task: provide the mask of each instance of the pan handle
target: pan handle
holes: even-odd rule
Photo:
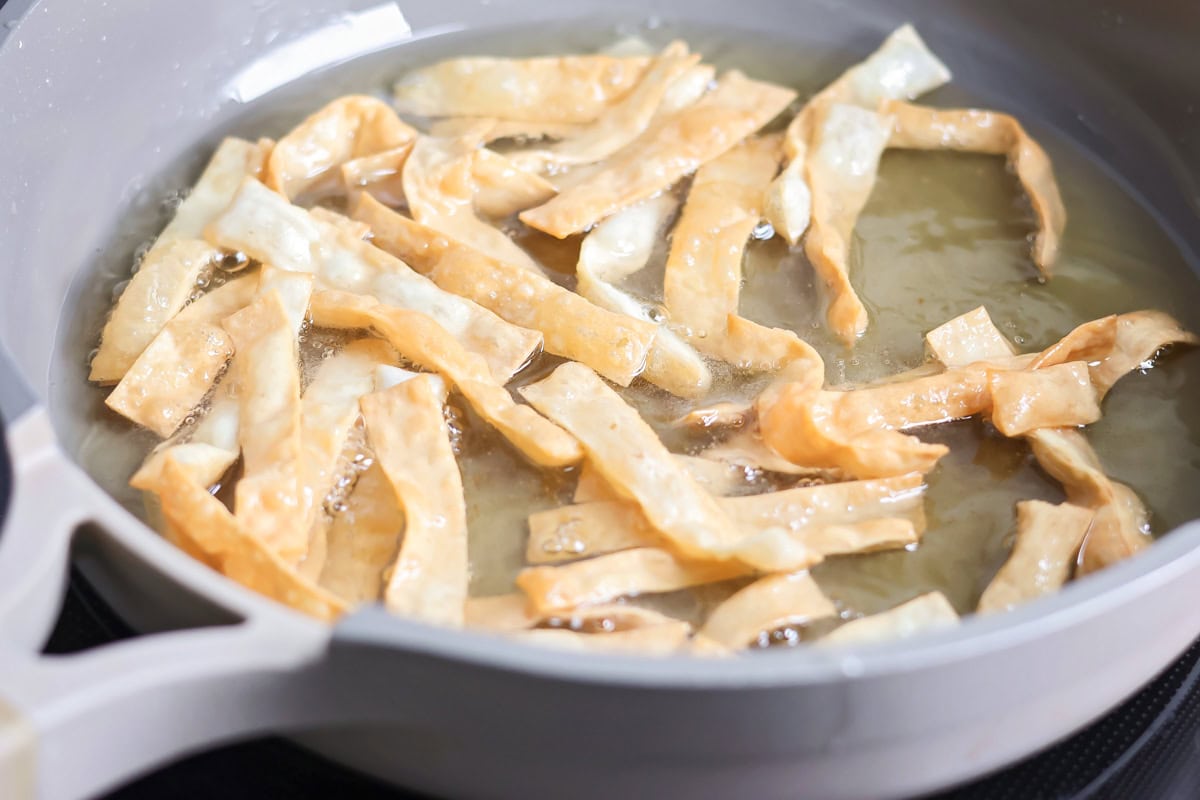
[[[322,666],[330,629],[252,595],[221,579],[171,546],[132,527],[125,513],[68,460],[56,443],[44,408],[33,406],[7,428],[13,480],[10,505],[0,537],[0,798],[67,800],[98,794],[149,768],[200,747],[265,730],[285,730],[338,721],[336,707],[323,689]],[[70,540],[79,523],[94,521],[116,539],[138,537],[135,552],[153,559],[155,571],[228,609],[236,623],[149,635],[66,656],[39,655],[39,650],[57,616],[65,587]]]

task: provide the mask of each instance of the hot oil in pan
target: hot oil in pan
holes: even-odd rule
[[[845,350],[826,330],[813,273],[804,256],[775,240],[751,243],[744,267],[743,315],[765,324],[793,329],[821,351],[830,384],[870,380],[921,364],[923,332],[983,303],[997,323],[1024,351],[1041,349],[1081,322],[1110,313],[1147,308],[1165,309],[1193,330],[1200,330],[1200,292],[1195,278],[1157,223],[1095,165],[1031,120],[1023,120],[1052,155],[1070,218],[1054,280],[1040,284],[1028,254],[1034,218],[1017,182],[999,157],[889,151],[882,161],[878,183],[856,229],[850,275],[871,313],[871,326],[854,351]],[[813,570],[823,588],[852,614],[877,612],[927,590],[940,589],[962,613],[970,610],[1007,553],[1017,500],[1037,498],[1059,501],[1063,493],[1034,464],[1027,448],[972,420],[928,429],[919,435],[951,445],[951,452],[929,477],[928,530],[918,548],[830,560]],[[1200,514],[1200,402],[1200,352],[1172,352],[1161,368],[1125,377],[1104,401],[1104,418],[1088,431],[1108,473],[1136,489],[1151,510],[1156,535]],[[524,562],[527,514],[570,501],[574,473],[548,475],[528,464],[453,397],[468,510],[473,594],[506,593]],[[280,99],[258,102],[233,132],[248,136],[277,135],[336,94],[387,84],[407,67],[464,52],[521,55],[544,51],[544,45],[521,37],[421,42],[288,88]],[[710,32],[655,30],[643,33],[655,43],[682,34],[707,60],[813,92],[855,58],[809,47],[802,54]],[[154,441],[105,413],[96,389],[96,417],[79,457],[94,476],[137,512],[141,501],[123,484]],[[677,452],[694,452],[711,440],[669,426],[689,405],[639,381],[623,392]],[[519,241],[568,287],[579,242],[561,242],[515,227]],[[638,601],[696,618],[737,586],[729,584]],[[558,38],[563,52],[592,50],[613,41],[612,27],[573,28]],[[658,302],[666,242],[652,264],[627,287],[649,302]],[[746,399],[762,386],[719,369],[713,399]],[[310,368],[342,338],[315,330],[302,355]],[[996,101],[944,89],[928,99],[938,105],[996,105]],[[514,387],[543,375],[558,362],[545,356],[514,381]],[[773,484],[764,480],[745,489],[764,490]],[[785,60],[766,56],[769,52],[790,52]]]

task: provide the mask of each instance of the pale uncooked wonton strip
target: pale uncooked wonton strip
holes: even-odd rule
[[[382,598],[386,570],[395,562],[404,525],[404,514],[398,503],[392,485],[376,461],[360,475],[344,504],[344,508],[333,515],[324,530],[326,551],[318,581],[321,586],[351,605],[374,602]]]
[[[243,252],[263,262],[283,269],[316,274],[318,287],[373,295],[382,303],[425,313],[467,348],[482,355],[496,379],[505,382],[529,361],[541,342],[539,333],[516,327],[469,300],[444,291],[394,257],[336,225],[329,224],[313,214],[291,204],[256,181],[248,180],[242,185],[229,208],[209,226],[205,236],[218,245]]]
[[[228,205],[243,178],[259,174],[265,154],[263,146],[230,137],[223,141],[202,175],[144,258],[117,303],[102,333],[100,348],[91,365],[89,380],[101,383],[113,383],[121,379],[150,341],[184,305],[195,290],[197,279],[218,254],[214,248],[197,240],[208,223]]]
[[[409,263],[447,291],[464,295],[489,308],[513,323],[541,331],[546,351],[586,364],[614,382],[626,386],[643,370],[657,329],[654,324],[605,310],[543,276],[501,262],[471,248],[464,247],[382,206],[371,197],[364,196],[355,210],[355,217],[370,224],[375,234],[374,243]]]
[[[761,579],[739,591],[713,610],[701,630],[702,635],[731,649],[739,649],[753,643],[762,633],[790,625],[802,625],[836,616],[836,609],[807,572],[776,575]]]
[[[410,145],[417,136],[417,131],[402,121],[389,105],[369,96],[351,95],[338,98],[311,115],[277,142],[266,165],[264,182],[290,200],[302,196],[320,196],[341,188],[339,167],[347,161]]]
[[[818,640],[819,644],[855,644],[907,638],[920,633],[955,626],[959,621],[958,614],[941,592],[929,592],[884,612],[850,621]]]
[[[468,584],[466,511],[461,480],[436,387],[428,377],[420,376],[383,391],[365,396],[361,402],[369,441],[404,510],[405,529],[400,551],[388,577],[383,600],[388,610],[431,622],[461,627]]]
[[[912,26],[906,24],[893,32],[871,56],[848,70],[811,99],[789,125],[785,145],[788,164],[768,193],[767,214],[777,233],[794,245],[809,225],[810,193],[805,174],[805,162],[816,132],[829,108],[835,104],[846,104],[874,110],[883,99],[913,99],[948,82],[951,76],[949,71],[926,46]]]
[[[526,224],[559,238],[583,231],[620,209],[652,196],[729,149],[777,116],[796,97],[793,91],[775,85],[754,81],[735,71],[722,76],[715,89],[695,103],[656,121],[639,137],[607,160],[599,171],[561,193],[543,205],[522,213],[520,217]]]
[[[182,537],[185,549],[199,553],[231,579],[254,591],[318,619],[333,621],[345,611],[345,603],[300,576],[257,536],[250,534],[207,489],[191,480],[187,470],[177,463],[172,455],[167,458],[158,481],[152,488],[160,500],[164,517],[175,536]]]
[[[487,253],[498,260],[536,272],[541,271],[534,260],[502,231],[479,218],[475,210],[475,184],[472,173],[472,166],[479,143],[479,137],[469,132],[462,137],[446,139],[424,136],[417,140],[403,167],[402,180],[406,201],[414,219],[456,241]]]
[[[997,112],[972,109],[938,109],[914,105],[899,101],[889,101],[882,104],[882,110],[893,117],[895,126],[887,146],[894,148],[934,150],[939,149],[1005,155],[1030,198],[1040,228],[1033,242],[1033,260],[1043,275],[1048,276],[1057,257],[1062,233],[1066,220],[1066,213],[1049,158],[1039,144],[1029,136],[1016,118]]]
[[[314,294],[310,308],[315,325],[343,329],[373,328],[407,359],[424,368],[438,373],[459,390],[476,411],[522,452],[539,465],[553,467],[565,466],[578,462],[582,456],[578,443],[566,432],[528,407],[516,404],[507,390],[492,377],[481,357],[464,349],[430,318],[418,312],[384,306],[368,297],[339,292],[322,291]]]
[[[1032,500],[1018,503],[1016,537],[1010,556],[983,593],[977,608],[979,613],[1007,610],[1021,603],[1058,590],[1070,578],[1080,547],[1092,523],[1095,511],[1068,503],[1056,505],[1040,501]]]
[[[631,90],[647,69],[651,59],[644,57],[620,58],[598,55],[519,59],[476,57],[451,59],[408,73],[394,86],[394,102],[399,112],[427,116],[463,116],[494,117],[499,119],[559,123],[584,123],[594,121],[608,105]]]
[[[612,285],[639,271],[646,265],[666,223],[676,206],[674,199],[664,194],[625,209],[598,224],[582,243],[576,271],[578,293],[600,307],[658,325],[642,378],[682,398],[703,396],[711,386],[711,375],[702,357],[668,327],[658,314],[658,320],[648,306]]]
[[[959,316],[930,331],[925,338],[927,352],[947,367],[963,366],[980,361],[1009,358],[1015,355],[1015,348],[994,324],[984,306],[979,307]]]
[[[687,45],[679,40],[670,44],[652,62],[649,68],[635,87],[622,98],[609,106],[598,119],[575,136],[543,148],[514,153],[512,157],[517,165],[533,172],[542,172],[578,164],[594,163],[609,156],[634,139],[649,125],[672,83],[700,61],[699,54],[689,54]]]

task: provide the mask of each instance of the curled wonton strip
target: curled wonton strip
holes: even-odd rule
[[[807,572],[769,576],[759,580],[740,590],[713,610],[699,633],[705,637],[731,649],[740,649],[754,642],[761,633],[791,625],[802,625],[836,616],[836,609]]]
[[[1082,426],[1097,421],[1101,415],[1097,394],[1092,384],[1087,362],[1075,361],[1035,370],[1010,370],[994,372],[989,377],[989,390],[992,406],[990,417],[997,430],[1006,436],[1016,437],[1038,428]]]
[[[687,645],[691,627],[688,623],[677,620],[610,633],[583,633],[562,629],[537,629],[516,634],[520,640],[550,647],[587,652],[632,653],[640,655],[667,655],[683,650]]]
[[[1112,480],[1105,474],[1097,456],[1082,432],[1074,429],[1056,429],[1044,428],[1026,434],[1034,455],[1041,467],[1062,484],[1069,502],[1093,510],[1095,517],[1079,551],[1077,574],[1082,575],[1096,571],[1126,558],[1145,548],[1150,542],[1147,511],[1135,493],[1127,486]]]
[[[91,365],[89,380],[105,384],[119,381],[156,334],[180,311],[196,288],[197,279],[212,263],[218,251],[199,239],[206,225],[228,205],[245,176],[257,176],[263,165],[265,145],[230,138],[223,141],[199,179],[144,258],[120,298],[102,332],[100,347]]]
[[[1200,341],[1196,335],[1184,329],[1175,319],[1162,311],[1144,310],[1120,315],[1116,318],[1113,348],[1092,369],[1092,381],[1102,398],[1119,379],[1133,370],[1152,361],[1163,348],[1176,344],[1197,345]]]
[[[315,274],[318,287],[371,295],[387,305],[416,310],[428,315],[465,347],[485,358],[493,375],[504,383],[527,363],[540,346],[540,334],[510,324],[474,302],[441,289],[396,258],[364,241],[340,225],[331,224],[313,213],[292,205],[256,181],[246,180],[228,209],[210,224],[205,235],[217,245],[241,252],[285,270]]]
[[[365,195],[355,210],[355,217],[368,223],[375,233],[374,244],[411,264],[445,290],[471,298],[515,324],[541,331],[546,351],[584,363],[619,385],[627,385],[642,371],[657,330],[654,324],[608,311],[567,290],[542,275],[523,270],[456,243],[382,206]]]
[[[345,612],[345,603],[299,575],[259,537],[248,532],[217,498],[191,479],[187,470],[171,455],[166,459],[160,477],[151,489],[158,497],[169,529],[180,541],[185,550],[197,554],[231,579],[260,594],[321,620],[333,620]]]
[[[376,461],[359,476],[342,509],[333,514],[324,529],[325,553],[318,579],[319,585],[352,606],[382,600],[386,571],[396,560],[404,524],[404,513],[397,500],[395,491],[383,470]]]
[[[489,218],[502,219],[545,202],[556,194],[556,188],[544,179],[520,167],[508,157],[483,147],[474,152],[471,164],[471,174],[475,186],[474,203],[476,210]]]
[[[468,586],[467,527],[463,489],[437,387],[429,377],[420,376],[383,391],[364,396],[361,403],[368,439],[404,511],[405,529],[399,553],[388,577],[383,599],[389,611],[436,623],[461,627]]]
[[[918,106],[896,100],[882,102],[882,110],[894,119],[894,128],[887,146],[895,148],[933,150],[938,149],[1005,155],[1029,197],[1038,220],[1039,230],[1033,242],[1032,258],[1042,275],[1048,277],[1058,254],[1062,232],[1066,223],[1066,213],[1049,158],[1039,144],[1029,136],[1015,118],[998,112],[969,109],[947,110]]]
[[[1010,358],[1016,354],[1014,346],[995,326],[984,306],[979,307],[959,316],[930,331],[925,338],[927,352],[946,367],[957,367],[981,361]]]
[[[472,57],[447,60],[409,73],[396,83],[393,96],[395,105],[400,112],[424,116],[475,116],[511,120],[559,123],[585,123],[594,121],[611,103],[628,93],[638,83],[652,60],[645,57],[617,58],[599,55],[517,59]]]
[[[290,200],[300,197],[312,198],[340,190],[341,174],[338,168],[348,161],[399,148],[409,147],[418,135],[416,130],[402,121],[388,104],[369,96],[350,95],[338,98],[313,114],[277,142],[267,162],[264,177],[265,184]]]
[[[810,194],[804,169],[807,155],[812,148],[815,134],[829,108],[836,104],[846,104],[874,110],[882,100],[913,99],[948,82],[951,77],[950,72],[926,46],[912,26],[907,24],[894,31],[871,56],[848,70],[809,101],[788,127],[785,144],[788,164],[768,193],[767,216],[778,233],[794,245],[808,226]]]
[[[850,621],[818,640],[818,644],[855,644],[908,638],[920,633],[958,625],[959,616],[941,592],[929,592],[884,612]]]
[[[642,376],[651,383],[681,397],[703,396],[711,387],[711,374],[702,357],[645,305],[613,285],[639,271],[646,265],[668,219],[677,207],[674,198],[664,194],[620,211],[597,225],[583,240],[576,270],[578,293],[596,305],[658,326]]]
[[[714,89],[692,105],[657,120],[639,137],[605,161],[599,170],[560,193],[545,204],[522,213],[519,218],[530,226],[559,238],[583,231],[620,209],[650,197],[667,188],[679,179],[720,155],[773,119],[795,98],[793,91],[774,85],[751,80],[734,70],[722,76]]]
[[[558,142],[548,147],[517,152],[512,157],[517,166],[532,172],[549,172],[574,165],[594,163],[606,158],[632,141],[645,130],[660,107],[671,85],[699,62],[699,55],[689,53],[687,45],[681,41],[673,41],[653,60],[637,85],[620,99],[609,105],[594,122],[575,136]]]
[[[360,192],[367,192],[390,207],[405,205],[402,177],[403,168],[415,142],[415,138],[400,146],[346,161],[340,165],[340,173],[343,192],[352,199]]]
[[[482,357],[466,350],[431,318],[418,312],[385,306],[369,297],[340,292],[322,291],[314,293],[310,308],[314,322],[318,326],[345,329],[373,328],[405,358],[423,368],[438,373],[459,390],[477,412],[523,453],[539,465],[551,467],[569,466],[583,458],[578,443],[566,432],[528,407],[516,404],[506,389],[492,377]]]
[[[1008,610],[1023,602],[1056,591],[1070,578],[1081,545],[1095,517],[1094,510],[1066,503],[1057,505],[1035,500],[1017,503],[1017,532],[1010,556],[983,593],[976,610],[980,613]]]

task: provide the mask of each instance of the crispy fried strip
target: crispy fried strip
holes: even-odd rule
[[[746,485],[748,479],[745,468],[738,465],[700,457],[675,454],[674,458],[685,468],[695,481],[711,494],[718,497],[725,497],[733,494],[740,488]],[[586,460],[581,466],[578,482],[572,499],[574,503],[583,503],[601,500],[615,500],[620,498],[597,471]]]
[[[962,366],[981,361],[1010,358],[1017,353],[1013,345],[996,327],[984,306],[980,306],[959,316],[930,331],[925,338],[927,352],[948,368]]]
[[[241,275],[213,289],[187,305],[176,315],[173,321],[178,322],[219,324],[221,320],[249,305],[257,294],[260,277],[253,273]]]
[[[734,70],[725,74],[714,89],[695,103],[656,121],[638,138],[612,156],[599,171],[562,192],[542,206],[524,212],[519,216],[526,224],[559,238],[585,230],[617,210],[650,197],[668,187],[681,177],[717,157],[760,128],[781,112],[796,95],[790,90],[749,79]]]
[[[748,573],[748,568],[737,562],[689,561],[660,548],[643,547],[609,554],[560,566],[537,566],[524,569],[516,579],[517,586],[526,594],[537,613],[545,614],[611,601],[619,597],[632,594],[664,593],[741,576]]]
[[[388,104],[368,96],[348,95],[336,99],[308,117],[276,144],[266,165],[264,183],[290,200],[297,197],[327,194],[340,188],[340,173],[337,168],[351,160],[410,145],[417,136],[417,131],[402,121]]]
[[[949,70],[929,50],[911,25],[906,24],[893,32],[871,56],[849,69],[810,100],[788,127],[785,145],[789,162],[768,193],[767,214],[777,232],[794,246],[809,224],[811,197],[804,170],[807,154],[813,147],[814,136],[829,108],[835,104],[848,104],[874,110],[883,99],[912,99],[945,84],[951,77]]]
[[[307,508],[300,491],[301,411],[297,343],[279,293],[271,291],[222,323],[232,338],[238,354],[234,364],[234,376],[239,386],[239,437],[244,459],[244,474],[236,487],[235,511],[239,526],[263,541],[289,566],[303,559],[308,543]]]
[[[447,291],[464,295],[504,316],[511,322],[541,331],[546,351],[587,364],[613,382],[626,386],[642,371],[657,329],[653,324],[602,309],[544,277],[491,258],[485,254],[457,244],[392,211],[364,195],[353,216],[372,225],[376,245],[405,260]]]
[[[576,271],[578,293],[596,305],[658,326],[642,376],[650,382],[680,397],[700,397],[711,388],[711,374],[702,357],[667,326],[660,316],[657,320],[649,307],[612,285],[644,268],[668,218],[676,208],[674,198],[664,194],[620,211],[599,224],[583,239]]]
[[[1097,456],[1082,432],[1072,429],[1042,428],[1026,434],[1034,455],[1043,469],[1062,484],[1069,502],[1093,510],[1095,517],[1079,551],[1077,575],[1085,575],[1127,558],[1149,545],[1148,513],[1135,493],[1127,486],[1112,480],[1105,474]]]
[[[997,430],[1009,437],[1019,436],[1037,428],[1082,426],[1097,421],[1101,415],[1096,391],[1091,382],[1087,362],[1076,361],[1036,370],[1010,370],[994,372],[988,377],[992,406],[990,417]]]
[[[958,614],[941,592],[929,592],[884,612],[850,621],[818,640],[818,644],[865,643],[908,638],[920,633],[958,625],[959,619]]]
[[[513,155],[514,162],[521,168],[533,172],[545,172],[579,164],[594,163],[606,158],[631,142],[646,129],[660,107],[672,83],[700,61],[700,55],[689,53],[686,43],[674,40],[654,59],[636,86],[621,98],[605,108],[597,119],[577,135],[547,147],[522,151]]]
[[[345,502],[345,509],[333,515],[325,529],[326,552],[319,578],[318,584],[351,605],[374,602],[381,599],[385,582],[385,572],[395,562],[404,526],[404,515],[390,482],[377,461],[362,473]]]
[[[484,356],[494,376],[503,383],[524,366],[538,349],[540,334],[512,325],[469,300],[444,291],[394,257],[336,225],[332,225],[291,204],[256,181],[248,180],[242,185],[229,209],[211,224],[205,234],[218,245],[242,251],[255,258],[283,269],[316,274],[318,287],[374,295],[381,303],[426,313],[466,348]]]
[[[977,608],[979,614],[1011,609],[1021,603],[1056,591],[1069,579],[1082,543],[1096,514],[1093,510],[1068,503],[1056,505],[1040,501],[1033,500],[1018,502],[1016,538],[1010,556],[983,593]]]
[[[485,148],[475,150],[471,165],[471,173],[475,188],[474,203],[477,212],[494,219],[502,219],[545,202],[551,198],[557,191],[553,185],[543,178],[521,167],[509,157]]]
[[[801,465],[789,461],[765,444],[759,432],[753,429],[747,429],[737,432],[723,441],[700,452],[698,457],[747,471],[759,470],[790,475],[825,478],[838,477],[837,471]]]
[[[1078,326],[1057,342],[1036,355],[1027,368],[1037,369],[1073,361],[1097,361],[1108,357],[1117,345],[1117,315],[1111,315],[1087,322]]]
[[[472,57],[448,60],[408,73],[394,86],[394,103],[399,112],[427,116],[478,116],[510,120],[555,123],[585,123],[594,121],[610,104],[630,91],[641,78],[652,60],[645,57],[617,58],[599,55],[519,59]]]
[[[1162,348],[1176,344],[1197,345],[1200,341],[1196,335],[1186,330],[1172,317],[1160,311],[1146,310],[1119,315],[1116,320],[1114,335],[1115,342],[1111,350],[1092,370],[1092,381],[1102,398],[1120,378],[1154,359]]]
[[[164,438],[172,435],[182,422],[203,399],[233,353],[233,342],[217,324],[172,321],[163,328],[137,358],[104,402],[109,408]]]
[[[438,624],[462,626],[468,579],[466,508],[461,480],[436,387],[430,378],[419,376],[394,387],[362,397],[361,404],[369,440],[404,512],[405,528],[400,551],[388,577],[384,595],[387,610]]]
[[[740,590],[713,610],[700,632],[703,636],[731,649],[740,649],[754,642],[761,633],[791,625],[802,625],[836,616],[837,612],[833,604],[823,593],[807,571],[770,576],[759,580]]]
[[[894,128],[887,146],[894,148],[933,150],[941,149],[1002,155],[1006,156],[1029,197],[1038,220],[1039,230],[1033,242],[1032,258],[1042,275],[1048,277],[1058,254],[1062,232],[1066,223],[1066,213],[1049,158],[1039,144],[1029,135],[1015,118],[999,112],[970,109],[945,110],[919,106],[893,99],[882,103],[882,110],[894,118]]]
[[[227,206],[244,177],[258,175],[265,156],[263,145],[230,138],[223,141],[199,179],[144,259],[121,296],[102,333],[100,348],[91,365],[89,380],[106,384],[119,381],[152,339],[184,306],[196,286],[197,277],[211,264],[216,254],[214,248],[198,240],[207,224]]]
[[[152,489],[157,495],[169,527],[188,551],[199,554],[231,579],[256,592],[321,620],[334,620],[346,610],[342,601],[298,575],[259,537],[249,533],[223,505],[203,487],[193,481],[188,472],[171,454],[165,461],[160,478]]]
[[[502,231],[479,218],[475,210],[475,184],[472,168],[480,138],[472,131],[460,137],[447,140],[424,135],[417,140],[403,167],[402,178],[403,190],[412,217],[421,224],[433,229],[455,241],[486,253],[500,261],[540,274],[541,270],[534,260]]]
[[[587,652],[636,653],[640,655],[667,655],[685,649],[692,626],[682,621],[671,621],[612,633],[589,634],[560,629],[540,629],[520,632],[515,634],[521,640],[552,647]]]
[[[491,376],[481,356],[465,350],[431,318],[417,312],[385,306],[369,297],[342,292],[323,291],[313,294],[311,309],[315,325],[344,329],[373,328],[406,358],[424,368],[438,373],[462,393],[475,410],[530,459],[543,466],[558,467],[576,463],[583,456],[578,443],[567,433],[528,407],[517,405],[507,391]]]
[[[340,165],[340,173],[343,191],[349,197],[354,198],[358,192],[366,192],[389,206],[399,206],[405,203],[402,179],[403,168],[415,142],[415,138],[398,147],[346,161]]]

